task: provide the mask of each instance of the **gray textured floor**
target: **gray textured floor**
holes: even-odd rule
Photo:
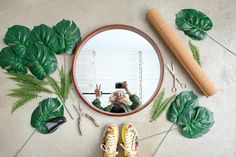
[[[134,26],[142,30],[151,36],[156,42],[160,48],[166,63],[174,59],[170,52],[153,30],[145,18],[145,13],[147,9],[154,7],[158,7],[169,23],[174,27],[175,14],[182,9],[191,7],[205,12],[213,20],[214,28],[208,33],[213,37],[232,50],[236,50],[236,0],[177,0],[108,0],[104,1],[100,0],[43,0],[39,1],[35,0],[1,0],[0,7],[0,47],[4,48],[3,39],[8,27],[17,24],[25,25],[31,28],[35,25],[43,23],[51,26],[59,21],[63,18],[74,20],[81,30],[83,37],[94,29],[107,24],[121,23]],[[236,58],[209,39],[199,42],[194,42],[199,48],[201,52],[202,63],[202,67],[219,88],[219,92],[212,97],[208,98],[201,97],[200,103],[214,112],[216,122],[211,131],[205,136],[198,139],[192,140],[182,137],[178,131],[172,131],[167,138],[158,152],[157,156],[166,157],[174,157],[178,156],[185,157],[223,157],[236,157],[236,120],[235,116],[236,110],[235,103],[236,105],[236,72],[235,68]],[[50,135],[44,135],[36,133],[20,154],[21,157],[100,157],[102,152],[99,148],[102,131],[106,124],[112,123],[121,124],[128,121],[133,122],[137,128],[141,138],[168,129],[171,124],[166,119],[165,114],[157,121],[153,123],[148,122],[150,114],[151,105],[142,111],[134,115],[128,117],[116,118],[107,117],[90,110],[87,106],[83,105],[83,109],[95,117],[99,122],[101,127],[97,129],[90,122],[85,119],[81,122],[83,123],[84,137],[78,136],[77,124],[77,120],[71,121],[67,115],[68,122],[61,127],[54,133]],[[3,70],[0,71],[0,156],[8,157],[13,156],[16,151],[24,142],[34,129],[29,124],[31,114],[38,102],[32,102],[16,111],[13,115],[10,114],[11,106],[17,100],[6,96],[10,89],[16,86],[9,80],[7,80]],[[151,157],[155,148],[163,136],[161,135],[141,142],[140,143],[139,157]],[[176,68],[179,77],[188,84],[188,90],[192,90],[198,93],[198,90],[190,79],[177,63]],[[166,72],[163,86],[170,93],[172,81],[171,77],[167,71]],[[176,31],[184,43],[188,43],[189,38],[179,31]],[[77,116],[72,107],[68,107],[75,117]]]

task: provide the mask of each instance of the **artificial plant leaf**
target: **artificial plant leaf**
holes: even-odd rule
[[[199,105],[198,103],[198,99],[197,95],[196,95],[191,91],[184,91],[182,92],[176,96],[175,100],[172,102],[167,113],[167,116],[168,120],[174,123],[177,123],[178,121],[178,117],[186,110],[190,108],[193,108]]]
[[[28,67],[33,75],[37,77],[39,80],[43,80],[46,76],[47,75],[53,73],[57,68],[57,60],[54,54],[50,53],[48,48],[40,44],[33,44],[29,46],[26,51],[26,55],[24,59],[24,62]]]
[[[208,16],[201,12],[194,9],[184,9],[182,10],[176,14],[176,18],[175,22],[179,29],[183,31],[187,35],[191,38],[195,40],[201,40],[205,39],[206,35],[207,35],[206,31],[209,31],[213,26],[213,24],[211,20]]]
[[[57,95],[57,97],[58,95],[60,99],[64,101],[65,101],[63,95],[63,94],[60,87],[59,86],[56,80],[49,75],[47,77],[47,82],[48,80],[49,84],[53,89]]]
[[[15,26],[9,27],[4,39],[4,42],[13,49],[16,55],[22,60],[25,54],[26,49],[28,45],[29,44],[28,39],[30,35],[30,29],[24,26],[18,25],[13,25]]]
[[[47,98],[40,102],[38,107],[34,110],[31,116],[31,126],[35,128],[41,133],[46,134],[50,133],[54,131],[58,128],[59,125],[56,125],[56,127],[50,127],[48,126],[50,122],[53,123],[55,122],[55,118],[56,119],[62,120],[60,119],[63,118],[64,114],[64,110],[63,106],[60,101],[56,98]]]
[[[53,91],[52,91],[46,87],[49,83],[43,80],[40,80],[35,77],[32,75],[28,74],[24,74],[9,72],[6,73],[11,76],[9,78],[9,79],[15,81],[17,84],[18,88],[10,90],[12,91],[7,95],[10,96],[19,98],[14,104],[12,107],[12,112],[13,112],[20,107],[24,105],[30,101],[39,97],[38,95],[41,93],[53,94]]]
[[[197,47],[190,42],[192,41],[189,41],[189,46],[191,51],[194,58],[201,67],[200,53],[198,47]]]
[[[35,26],[31,32],[30,37],[30,39],[29,39],[31,43],[36,43],[41,44],[45,46],[49,49],[51,53],[56,53],[60,48],[57,36],[52,28],[51,28],[46,25],[42,24],[38,26]]]
[[[81,41],[81,34],[79,29],[73,21],[71,21],[63,19],[63,20],[56,24],[53,28],[58,36],[59,40],[59,45],[61,46],[60,51],[57,52],[57,54],[67,53],[68,54],[73,54],[73,52],[77,43]]]
[[[196,138],[200,137],[208,132],[213,125],[214,123],[213,113],[206,108],[204,107],[200,107],[200,106],[195,108],[187,110],[182,114],[180,115],[178,120],[178,124],[182,129],[182,135],[188,138]]]
[[[8,78],[16,82],[17,82],[17,83],[20,87],[21,85],[23,86],[27,86],[27,85],[35,88],[36,86],[41,87],[45,86],[49,84],[48,82],[44,80],[40,80],[38,79],[34,76],[30,74],[25,74],[25,75],[18,73],[10,72],[5,73],[11,76]]]
[[[27,67],[23,64],[21,59],[18,58],[18,57],[10,47],[5,47],[7,48],[3,48],[0,53],[0,66],[4,69],[5,69],[9,72],[15,72],[25,74],[27,73]]]
[[[64,94],[64,98],[65,100],[68,99],[68,94],[69,96],[70,89],[72,82],[72,74],[70,70],[69,72],[66,76],[65,74],[65,85]]]
[[[26,95],[22,93],[23,94],[20,98],[20,99],[17,100],[12,107],[11,112],[12,113],[17,109],[22,106],[34,99],[36,99],[38,97],[37,94],[29,94],[29,93]]]
[[[163,112],[166,111],[166,110],[171,103],[175,98],[175,95],[173,95],[171,96],[163,101],[164,102],[161,102],[154,112],[154,113],[150,121],[154,121],[153,120],[155,121],[158,117],[160,117]]]

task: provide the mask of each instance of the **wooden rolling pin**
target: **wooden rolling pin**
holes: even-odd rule
[[[150,22],[156,31],[162,38],[171,51],[175,56],[190,76],[205,96],[209,97],[217,92],[217,88],[214,84],[207,76],[198,64],[194,59],[192,55],[186,47],[181,41],[180,39],[169,25],[164,18],[156,8],[154,8],[149,10],[146,14],[147,18]]]

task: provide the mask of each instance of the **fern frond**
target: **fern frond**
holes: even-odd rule
[[[20,89],[24,91],[24,90],[30,92],[35,92],[39,93],[43,92],[44,93],[53,94],[53,90],[52,92],[51,90],[46,88],[47,87],[39,86],[34,86],[27,84],[19,84],[17,85],[21,88]]]
[[[64,96],[65,100],[69,98],[68,97],[70,89],[72,82],[72,76],[71,71],[66,75],[65,79],[65,83]]]
[[[24,105],[28,102],[32,100],[37,98],[39,96],[35,95],[30,95],[26,96],[20,98],[22,99],[17,100],[12,107],[11,113],[12,113],[18,108]]]
[[[61,92],[64,100],[68,99],[68,97],[72,81],[71,73],[71,69],[70,72],[67,74],[66,74],[63,68],[63,66],[62,66],[60,71],[59,69],[60,79],[61,87],[60,85],[61,89]]]
[[[164,97],[165,93],[165,89],[163,89],[159,94],[156,99],[153,106],[152,114],[150,122],[152,122],[153,121],[155,117],[155,113],[160,109],[162,101]]]
[[[57,95],[58,97],[64,101],[65,101],[62,95],[61,89],[60,89],[59,85],[58,85],[56,80],[48,75],[47,77],[46,77],[50,85],[53,89]]]
[[[30,87],[25,86],[25,88],[23,85],[23,87],[16,89],[10,90],[13,92],[7,95],[11,96],[28,95],[36,94],[38,95],[40,93],[45,93],[52,94],[53,92],[43,87],[35,87],[37,88],[32,87],[28,86]]]
[[[10,79],[16,82],[19,88],[11,90],[11,93],[7,95],[10,96],[19,98],[15,103],[12,108],[12,112],[13,112],[20,107],[24,105],[28,102],[38,97],[38,94],[43,92],[46,93],[51,94],[54,92],[44,87],[49,84],[47,81],[43,80],[39,80],[35,77],[29,74],[25,74],[25,75],[18,73],[9,72],[6,74],[10,75],[9,78]]]
[[[166,99],[160,104],[160,108],[157,110],[155,112],[154,117],[153,115],[152,120],[154,120],[154,121],[159,117],[160,117],[162,113],[166,110],[173,100],[175,99],[176,95],[174,95]]]
[[[191,43],[191,39],[189,42],[190,51],[191,49],[194,58],[198,63],[201,67],[200,53],[198,47],[197,47]]]
[[[21,98],[25,96],[28,96],[33,95],[25,92],[17,92],[15,91],[7,95],[8,96],[14,97]]]
[[[61,70],[59,70],[60,78],[60,82],[61,92],[64,99],[65,99],[64,95],[65,87],[65,82],[66,76],[64,70],[62,65]]]
[[[9,72],[6,73],[10,75],[12,75],[8,78],[19,83],[26,84],[30,84],[39,86],[43,86],[48,85],[48,82],[43,80],[39,80],[35,77],[29,74],[24,74]]]

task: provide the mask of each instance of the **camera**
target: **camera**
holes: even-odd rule
[[[124,83],[122,82],[116,82],[115,84],[115,88],[119,88],[117,89],[121,88],[124,88]]]

